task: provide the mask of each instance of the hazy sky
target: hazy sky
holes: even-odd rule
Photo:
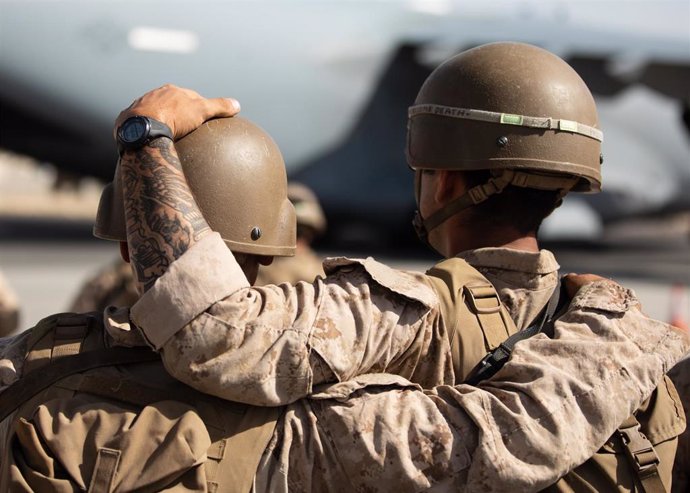
[[[690,51],[690,0],[482,0],[408,0],[407,3],[413,8],[442,15],[453,11],[471,15],[488,17],[515,16],[530,19],[554,19],[558,21],[599,27],[606,30],[636,30],[643,33],[665,37],[683,37],[688,40],[688,47]]]

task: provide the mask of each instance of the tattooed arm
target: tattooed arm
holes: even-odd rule
[[[138,150],[125,152],[120,161],[120,171],[123,184],[128,245],[130,259],[135,267],[138,282],[143,291],[147,291],[160,276],[168,269],[169,265],[211,230],[202,215],[191,193],[183,173],[172,141],[161,136]],[[206,99],[192,91],[168,85],[152,91],[133,102],[131,106],[121,113],[116,122],[116,128],[127,118],[137,115],[149,116],[169,126],[173,132],[174,138],[179,139],[211,118],[232,116],[240,110],[237,101],[222,98]]]
[[[178,258],[210,230],[193,198],[181,169],[180,163],[171,140],[161,137],[139,150],[126,152],[120,162],[120,170],[126,202],[125,210],[128,244],[130,259],[135,267],[137,279],[143,291],[148,290],[152,285],[167,269],[171,262]]]

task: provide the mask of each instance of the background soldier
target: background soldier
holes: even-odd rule
[[[109,306],[131,306],[138,298],[136,287],[136,282],[129,264],[119,258],[99,271],[95,276],[85,282],[69,309],[69,311],[80,313],[95,311],[102,311]]]
[[[690,428],[686,428],[682,435],[679,436],[677,452],[673,469],[673,482],[672,489],[673,493],[684,493],[690,491]],[[687,356],[669,371],[668,375],[676,387],[682,402],[685,413],[686,421],[690,420],[690,356]]]
[[[15,293],[12,291],[2,273],[0,271],[0,337],[6,337],[17,329],[19,322],[19,305]]]
[[[311,247],[312,241],[326,231],[326,218],[315,194],[307,187],[300,183],[293,182],[288,184],[288,197],[295,207],[297,226],[296,250],[294,257],[277,257],[270,265],[262,266],[259,270],[259,274],[255,285],[278,284],[282,282],[293,284],[300,281],[311,282],[318,276],[323,276],[322,260]]]
[[[508,336],[540,319],[556,286],[558,265],[550,252],[538,249],[536,235],[540,224],[571,190],[593,192],[600,188],[601,136],[594,100],[581,78],[561,59],[536,47],[512,43],[497,43],[472,49],[446,62],[429,76],[409,114],[408,162],[414,170],[420,213],[415,221],[422,238],[449,260],[436,265],[426,276],[394,271],[369,259],[363,262],[339,259],[326,263],[326,278],[313,284],[250,290],[241,279],[229,279],[219,288],[215,280],[203,278],[204,265],[212,258],[214,270],[232,271],[235,260],[228,254],[213,256],[201,248],[186,255],[179,250],[155,262],[133,260],[151,268],[186,258],[150,295],[158,304],[157,308],[144,300],[134,307],[133,318],[155,348],[160,349],[172,375],[205,392],[254,404],[279,405],[308,395],[316,383],[348,380],[360,374],[380,371],[395,372],[427,387],[462,382],[486,352],[499,346]],[[664,379],[655,397],[634,416],[623,424],[606,449],[555,487],[565,489],[668,488],[677,438],[685,424],[672,383]],[[600,281],[572,301],[575,308],[596,312],[589,325],[664,326],[643,316],[633,295],[616,285]],[[175,126],[194,128],[194,100],[185,101],[185,93],[166,88],[148,94],[120,117],[143,114],[156,116]],[[192,275],[207,302],[183,306],[165,294]],[[161,236],[153,215],[130,241],[130,247]],[[128,207],[140,222],[146,212],[134,193],[127,193]],[[579,314],[560,318],[555,327],[576,327],[583,320]],[[177,315],[163,326],[156,318],[174,308]],[[206,231],[193,228],[188,245],[195,245]],[[163,168],[166,160],[143,153],[146,158]],[[273,328],[269,333],[248,330],[257,326]],[[154,105],[176,109],[175,113],[163,112]],[[139,181],[146,183],[147,177],[139,171]],[[493,285],[506,305],[502,308]],[[194,265],[193,273],[183,266]]]

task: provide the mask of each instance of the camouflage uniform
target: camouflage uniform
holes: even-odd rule
[[[581,324],[558,332],[553,340],[539,335],[517,346],[512,359],[497,376],[480,388],[443,386],[427,392],[398,376],[383,374],[362,375],[350,381],[316,388],[312,396],[287,406],[261,459],[254,482],[254,491],[390,491],[393,484],[398,491],[534,491],[543,487],[592,454],[599,444],[655,387],[663,372],[690,348],[690,338],[664,324],[639,324],[641,314],[632,307],[635,301],[628,292],[609,282],[593,284],[576,296],[569,317]],[[29,331],[0,341],[0,391],[21,375]],[[107,310],[104,327],[112,344],[129,346],[143,344],[138,331],[132,329],[127,309]],[[600,310],[613,310],[621,316],[619,323],[601,323]],[[12,418],[0,422],[0,444],[5,442]],[[611,395],[621,396],[615,405]],[[170,282],[170,276],[155,290]],[[568,453],[561,453],[566,444]]]
[[[169,271],[132,307],[132,318],[154,348],[161,349],[166,366],[173,376],[203,391],[228,399],[260,405],[278,405],[291,402],[312,392],[314,386],[323,383],[348,380],[365,373],[380,372],[395,373],[427,388],[455,382],[448,344],[436,294],[426,281],[424,274],[396,271],[372,260],[328,259],[325,264],[328,276],[312,284],[283,285],[250,288],[233,257],[216,235],[210,235],[174,263]],[[550,252],[530,253],[504,249],[488,248],[465,253],[465,258],[483,271],[495,285],[519,327],[523,328],[541,310],[555,284],[558,265]],[[592,311],[590,321],[593,329],[622,320],[633,326],[666,324],[650,320],[635,308],[637,301],[631,293],[615,284],[597,283],[597,289],[591,288],[573,302],[569,315],[561,318],[556,326],[567,328],[581,325],[584,312]],[[203,276],[198,273],[209,272],[204,263],[209,257],[214,259],[213,275]]]
[[[82,288],[70,307],[70,312],[83,313],[93,311],[102,311],[108,306],[131,306],[138,299],[138,295],[131,265],[118,258],[116,261],[102,269],[93,277],[85,282]]]
[[[1,272],[0,275],[0,337],[4,337],[12,333],[17,329],[19,320],[19,308],[16,296],[7,283],[7,282]]]
[[[673,470],[673,493],[679,493],[690,491],[690,428],[686,428],[685,432],[679,436],[678,448]],[[690,420],[690,356],[688,356],[671,369],[668,374],[676,387],[679,395],[682,401],[685,412],[686,420]]]
[[[210,238],[176,261],[177,268],[163,276],[132,310],[132,319],[139,325],[152,346],[161,350],[166,367],[172,375],[199,390],[227,399],[259,405],[278,405],[292,402],[313,392],[319,383],[351,380],[362,374],[377,372],[396,373],[426,388],[456,383],[446,328],[437,296],[422,274],[396,271],[372,260],[331,259],[325,262],[327,277],[314,283],[250,288],[240,275],[231,254],[216,240]],[[494,285],[520,328],[524,328],[541,311],[555,285],[558,265],[550,252],[533,253],[497,248],[483,248],[460,255],[483,272]],[[666,324],[648,319],[638,308],[638,302],[631,292],[613,283],[601,282],[585,288],[572,302],[570,311],[557,322],[556,329],[575,329],[586,323],[595,331],[608,324],[624,324],[628,327],[662,327]],[[678,405],[672,403],[663,421],[664,433],[660,440],[671,440],[684,430],[685,420]],[[221,259],[226,278],[202,279],[197,273],[206,271],[203,258]],[[184,291],[185,304],[176,303],[181,291],[190,281],[194,278],[194,292]]]

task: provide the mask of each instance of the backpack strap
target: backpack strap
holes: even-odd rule
[[[159,360],[160,356],[148,348],[134,348],[117,347],[105,349],[95,350],[68,356],[64,356],[47,365],[42,366],[27,373],[12,384],[0,395],[0,423],[22,404],[60,380],[74,374],[97,368],[108,366],[141,363]]]
[[[498,295],[494,287],[487,281],[488,284],[473,284],[464,286],[464,299],[470,311],[476,318],[480,326],[486,342],[486,346],[492,349],[498,347],[504,339],[511,334],[511,328],[504,318],[504,315],[501,310],[502,304]]]
[[[113,481],[118,467],[122,451],[104,447],[98,450],[92,478],[87,493],[110,493],[112,490]]]
[[[461,382],[488,351],[496,350],[511,334],[517,333],[517,328],[503,305],[493,285],[478,271],[461,258],[451,258],[437,264],[426,273],[431,284],[439,298],[442,317],[445,324],[449,340],[456,382]]]
[[[82,314],[68,313],[61,313],[43,319],[32,329],[28,343],[29,351],[25,359],[24,368],[24,373],[30,372],[60,357],[77,354],[82,351],[86,337],[93,333],[95,328],[101,326],[101,315],[97,313]]]
[[[640,429],[641,425],[635,416],[631,414],[621,425],[615,433],[620,437],[630,465],[639,484],[641,493],[666,493],[667,490],[661,479],[658,468],[660,460],[655,450],[653,445],[646,436]]]
[[[529,338],[542,331],[552,338],[554,321],[565,311],[567,297],[564,292],[564,287],[560,284],[560,277],[558,283],[545,307],[532,325],[521,331],[514,333],[504,341],[495,349],[486,354],[468,375],[464,383],[475,386],[480,382],[489,378],[499,371],[509,359],[516,343]]]

